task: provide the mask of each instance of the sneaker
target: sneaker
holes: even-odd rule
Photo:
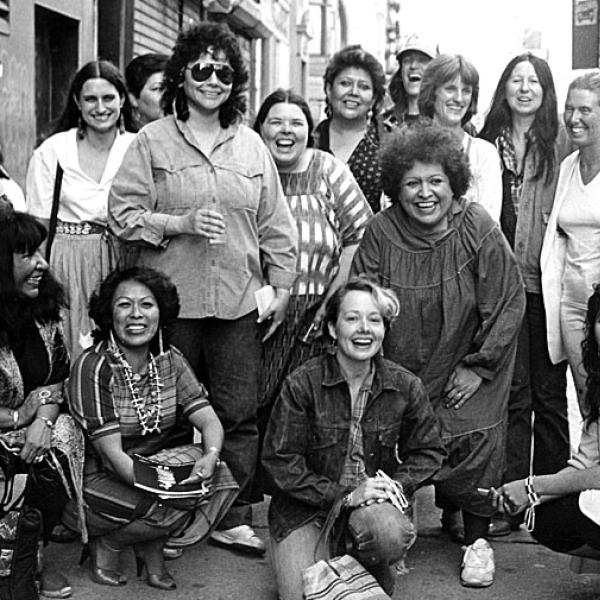
[[[242,525],[226,530],[215,530],[210,536],[210,540],[213,544],[234,550],[254,555],[263,556],[266,550],[264,542],[260,539],[252,528],[247,525]]]
[[[466,548],[462,563],[462,567],[460,579],[463,586],[470,587],[487,587],[493,584],[495,571],[494,554],[492,548],[484,538],[478,538],[475,542]]]

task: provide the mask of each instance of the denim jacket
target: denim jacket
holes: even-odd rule
[[[270,532],[278,542],[295,529],[327,513],[337,499],[350,490],[339,483],[347,450],[351,415],[351,402],[349,389],[334,355],[329,354],[308,361],[287,378],[272,413],[265,438],[262,460],[268,478],[274,490],[269,512]],[[410,496],[439,470],[445,456],[438,423],[421,380],[405,369],[377,356],[371,394],[367,402],[362,422],[365,466],[368,475],[373,477],[379,468],[401,483],[406,494]]]

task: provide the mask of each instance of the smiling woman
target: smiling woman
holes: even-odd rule
[[[354,257],[351,274],[363,274],[389,287],[397,294],[400,304],[399,318],[392,325],[383,343],[386,356],[422,378],[442,427],[447,457],[435,480],[437,505],[444,509],[443,528],[454,529],[458,509],[462,510],[466,550],[461,577],[462,585],[482,587],[493,584],[494,570],[493,552],[486,541],[490,517],[496,511],[491,501],[478,495],[476,488],[495,486],[502,480],[506,409],[512,376],[517,337],[524,309],[522,282],[514,257],[501,231],[481,206],[464,198],[470,177],[469,165],[459,141],[452,131],[434,124],[424,124],[393,133],[382,152],[382,171],[384,190],[393,202],[392,206],[372,219]]]
[[[118,262],[119,253],[107,230],[107,197],[111,182],[133,137],[130,105],[123,77],[115,65],[107,61],[93,61],[83,66],[75,75],[68,93],[67,102],[54,134],[35,150],[28,169],[26,185],[26,198],[28,211],[48,227],[54,204],[58,207],[56,229],[50,236],[53,240],[49,262],[57,278],[68,288],[69,309],[64,312],[65,341],[73,360],[91,343],[92,323],[87,315],[86,304],[90,293]]]

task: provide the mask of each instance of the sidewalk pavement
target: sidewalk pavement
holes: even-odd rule
[[[462,553],[460,546],[453,543],[440,531],[439,512],[433,505],[433,489],[429,487],[418,492],[418,540],[407,557],[408,574],[398,576],[393,600],[600,600],[600,575],[575,575],[568,569],[569,557],[554,553],[534,543],[524,529],[505,537],[492,540],[496,558],[496,583],[487,589],[466,589],[459,584],[459,569]],[[278,600],[268,554],[263,558],[255,558],[235,553],[204,543],[186,550],[182,558],[166,564],[179,585],[175,591],[162,591],[148,586],[136,577],[132,551],[124,553],[123,570],[129,578],[128,584],[117,589],[92,583],[88,576],[88,565],[78,566],[81,544],[75,543],[63,545],[50,544],[46,552],[46,562],[58,567],[69,579],[73,588],[73,600]],[[268,538],[266,515],[267,501],[256,507],[254,518],[256,531],[264,540]]]

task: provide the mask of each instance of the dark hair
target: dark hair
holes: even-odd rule
[[[589,297],[587,305],[587,311],[585,323],[585,335],[582,345],[582,360],[583,366],[587,374],[585,403],[589,412],[586,421],[586,427],[600,418],[600,350],[595,333],[595,324],[600,318],[600,285],[595,283],[593,294]]]
[[[314,140],[312,134],[314,127],[314,123],[309,106],[305,99],[300,95],[289,89],[279,88],[270,94],[263,100],[256,117],[253,128],[257,133],[261,134],[261,128],[264,123],[271,108],[275,105],[281,103],[295,104],[301,109],[306,119],[309,133],[307,143],[307,147],[314,147]]]
[[[436,92],[439,88],[459,75],[464,83],[472,87],[472,95],[470,104],[460,124],[466,124],[477,112],[477,105],[479,93],[479,74],[475,67],[461,55],[440,54],[431,60],[424,72],[418,99],[418,107],[421,114],[430,118],[434,118],[434,107]]]
[[[148,53],[136,57],[129,62],[125,70],[125,78],[129,92],[138,98],[148,79],[153,75],[164,71],[169,58],[167,54]]]
[[[103,280],[98,289],[92,295],[89,302],[89,315],[94,321],[97,327],[92,333],[94,341],[97,342],[109,339],[113,324],[113,300],[115,292],[120,284],[127,281],[134,281],[144,285],[151,291],[156,300],[159,310],[159,330],[162,330],[164,345],[168,347],[172,327],[176,321],[180,308],[180,302],[176,287],[166,275],[149,267],[133,267],[123,270],[114,270]],[[158,354],[158,335],[151,341],[151,352]]]
[[[339,315],[341,305],[346,295],[353,291],[362,291],[371,294],[374,302],[381,314],[383,319],[386,332],[389,330],[392,322],[399,314],[399,302],[395,293],[391,290],[380,286],[363,275],[351,279],[337,289],[329,298],[326,305],[325,314],[322,327],[324,335],[330,340],[332,340],[331,336],[329,332],[328,324],[335,325]]]
[[[451,131],[436,124],[424,120],[410,128],[395,131],[386,136],[380,155],[383,190],[393,203],[398,202],[401,182],[406,172],[412,168],[416,162],[428,164],[440,164],[449,180],[450,185],[455,198],[463,196],[468,189],[471,177],[468,161],[459,142]]]
[[[523,62],[529,62],[533,67],[543,91],[543,97],[541,105],[535,114],[531,129],[539,154],[539,159],[533,179],[538,179],[545,173],[545,180],[547,184],[553,179],[556,166],[555,147],[559,124],[555,87],[552,74],[548,64],[545,60],[529,53],[525,53],[514,57],[507,65],[501,75],[494,93],[491,104],[479,137],[488,141],[494,143],[503,130],[512,126],[512,112],[506,100],[506,86],[516,66]]]
[[[11,207],[2,205],[0,212],[0,346],[7,346],[10,342],[10,337],[22,333],[22,325],[32,318],[42,323],[58,323],[60,319],[60,309],[66,305],[64,290],[48,270],[44,271],[40,284],[38,296],[34,299],[20,297],[15,287],[13,253],[34,253],[46,238],[47,232],[43,225],[32,216],[26,213],[15,211]]]
[[[110,83],[116,88],[123,103],[121,114],[125,130],[134,132],[135,128],[132,117],[132,112],[124,77],[119,70],[112,62],[105,60],[97,60],[86,63],[75,75],[70,86],[64,110],[58,120],[53,133],[66,131],[79,125],[81,113],[74,99],[79,97],[84,84],[88,79],[100,78],[104,79]]]
[[[249,78],[249,74],[244,62],[237,39],[226,24],[211,22],[200,22],[179,34],[171,56],[165,69],[164,90],[161,102],[162,107],[165,114],[172,114],[174,110],[177,118],[185,122],[189,116],[189,110],[186,96],[182,85],[185,75],[185,70],[188,64],[198,59],[200,55],[208,53],[214,54],[220,51],[224,53],[234,72],[231,94],[224,104],[219,108],[219,119],[222,127],[226,128],[241,118],[246,111],[247,103],[245,92]]]
[[[379,112],[379,108],[383,100],[385,93],[385,74],[382,66],[376,58],[371,54],[362,49],[361,45],[352,45],[344,48],[334,54],[331,58],[327,66],[323,77],[326,102],[325,110],[328,117],[331,117],[331,108],[328,97],[327,90],[328,86],[332,86],[337,76],[344,70],[348,68],[360,68],[365,70],[369,75],[371,79],[373,88],[373,100],[372,115],[371,119],[375,120]]]

